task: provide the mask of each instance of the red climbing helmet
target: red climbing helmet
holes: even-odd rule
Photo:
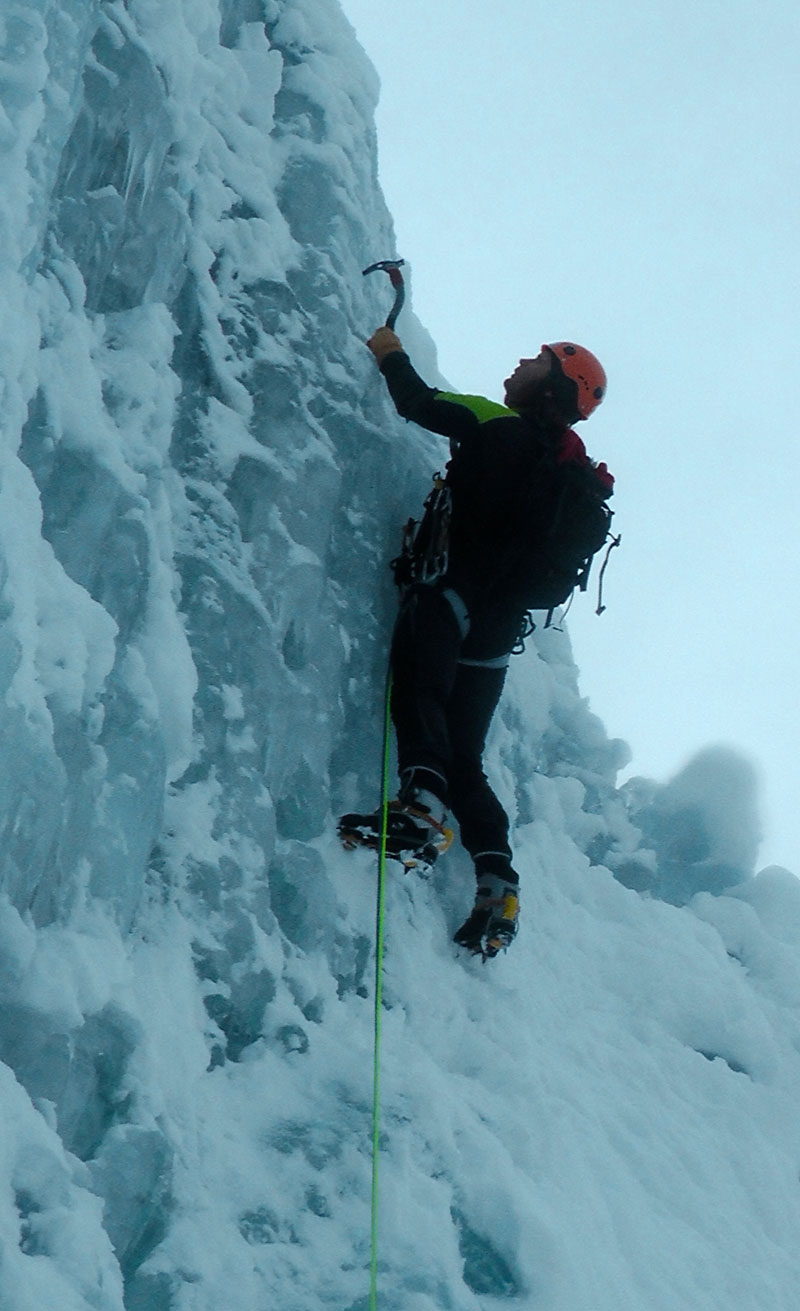
[[[577,409],[582,419],[587,419],[600,403],[605,395],[607,380],[605,372],[597,358],[586,348],[570,342],[558,342],[543,345],[542,349],[550,351],[557,359],[564,375],[569,378],[577,385]]]

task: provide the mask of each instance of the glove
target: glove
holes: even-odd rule
[[[404,350],[402,343],[395,333],[390,329],[384,326],[379,328],[366,343],[379,365],[388,354]]]

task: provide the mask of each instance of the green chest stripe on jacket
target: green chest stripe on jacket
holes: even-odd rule
[[[474,396],[455,393],[437,392],[436,399],[450,402],[462,406],[474,414],[479,423],[485,423],[494,419],[505,417],[518,417],[518,412],[498,403],[481,396]]]

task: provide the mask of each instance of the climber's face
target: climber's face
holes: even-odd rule
[[[530,402],[543,384],[550,378],[553,361],[553,354],[544,348],[536,358],[522,358],[516,368],[505,382],[505,403],[512,408],[520,409]]]

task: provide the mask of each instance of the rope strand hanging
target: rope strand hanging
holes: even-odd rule
[[[372,1138],[371,1236],[370,1241],[370,1311],[376,1311],[378,1305],[377,1298],[379,1188],[380,1102],[382,1007],[385,922],[386,848],[388,817],[391,737],[391,702],[392,674],[389,666],[386,681],[381,782],[381,830],[378,861],[378,881],[376,914],[373,1091]]]

